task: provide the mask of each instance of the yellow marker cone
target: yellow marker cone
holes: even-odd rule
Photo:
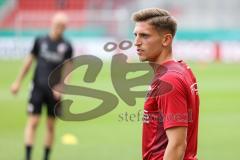
[[[62,144],[67,145],[74,145],[78,144],[78,141],[76,137],[72,134],[67,133],[69,134],[64,134],[62,137]]]

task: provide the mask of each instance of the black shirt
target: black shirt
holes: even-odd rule
[[[73,54],[73,50],[71,45],[68,41],[63,38],[61,38],[57,40],[53,40],[48,36],[45,36],[41,37],[37,37],[35,40],[31,53],[32,54],[36,57],[37,61],[37,65],[36,66],[33,80],[34,84],[40,87],[44,87],[44,88],[48,87],[48,77],[53,70],[59,65],[63,63],[66,60],[71,58]],[[54,78],[56,80],[54,80],[56,84],[60,81],[61,75],[60,71]]]

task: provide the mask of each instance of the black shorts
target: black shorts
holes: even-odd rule
[[[39,87],[35,85],[33,85],[30,95],[29,104],[28,109],[27,109],[29,114],[38,115],[40,115],[42,111],[43,106],[46,106],[47,110],[47,115],[50,117],[55,117],[56,115],[60,115],[61,111],[60,100],[56,100],[53,94],[52,90],[47,87]]]

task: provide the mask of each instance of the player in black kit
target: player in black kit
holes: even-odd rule
[[[26,126],[25,133],[26,160],[31,160],[31,152],[37,127],[39,123],[41,113],[43,104],[46,105],[48,117],[47,118],[47,127],[44,144],[45,146],[45,150],[43,159],[48,160],[54,138],[55,115],[55,111],[61,112],[60,106],[54,110],[55,104],[60,101],[61,95],[60,93],[55,91],[48,86],[48,77],[55,67],[61,64],[65,61],[71,58],[73,54],[73,50],[71,45],[68,41],[64,39],[63,34],[66,27],[67,21],[67,16],[63,13],[58,13],[53,17],[52,22],[51,30],[48,35],[36,38],[31,52],[27,57],[21,70],[19,75],[14,82],[11,87],[11,91],[13,94],[17,94],[20,88],[22,81],[28,72],[31,66],[33,61],[36,60],[36,66],[33,79],[33,84],[30,96],[28,108],[28,121]],[[63,82],[62,78],[61,73],[66,72],[71,69],[72,63],[67,63],[62,72],[57,74],[55,78],[54,76],[55,87],[59,87],[64,86],[59,82]]]

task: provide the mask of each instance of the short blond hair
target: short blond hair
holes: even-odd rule
[[[160,32],[163,30],[169,30],[172,35],[174,38],[177,28],[177,23],[174,17],[171,16],[168,11],[164,10],[165,9],[155,8],[149,8],[141,10],[140,10],[132,14],[132,17],[133,21],[138,22],[145,22],[145,21],[152,25],[156,27],[156,29]]]
[[[60,23],[67,24],[68,22],[68,16],[63,12],[58,12],[54,14],[52,18],[52,23]]]

